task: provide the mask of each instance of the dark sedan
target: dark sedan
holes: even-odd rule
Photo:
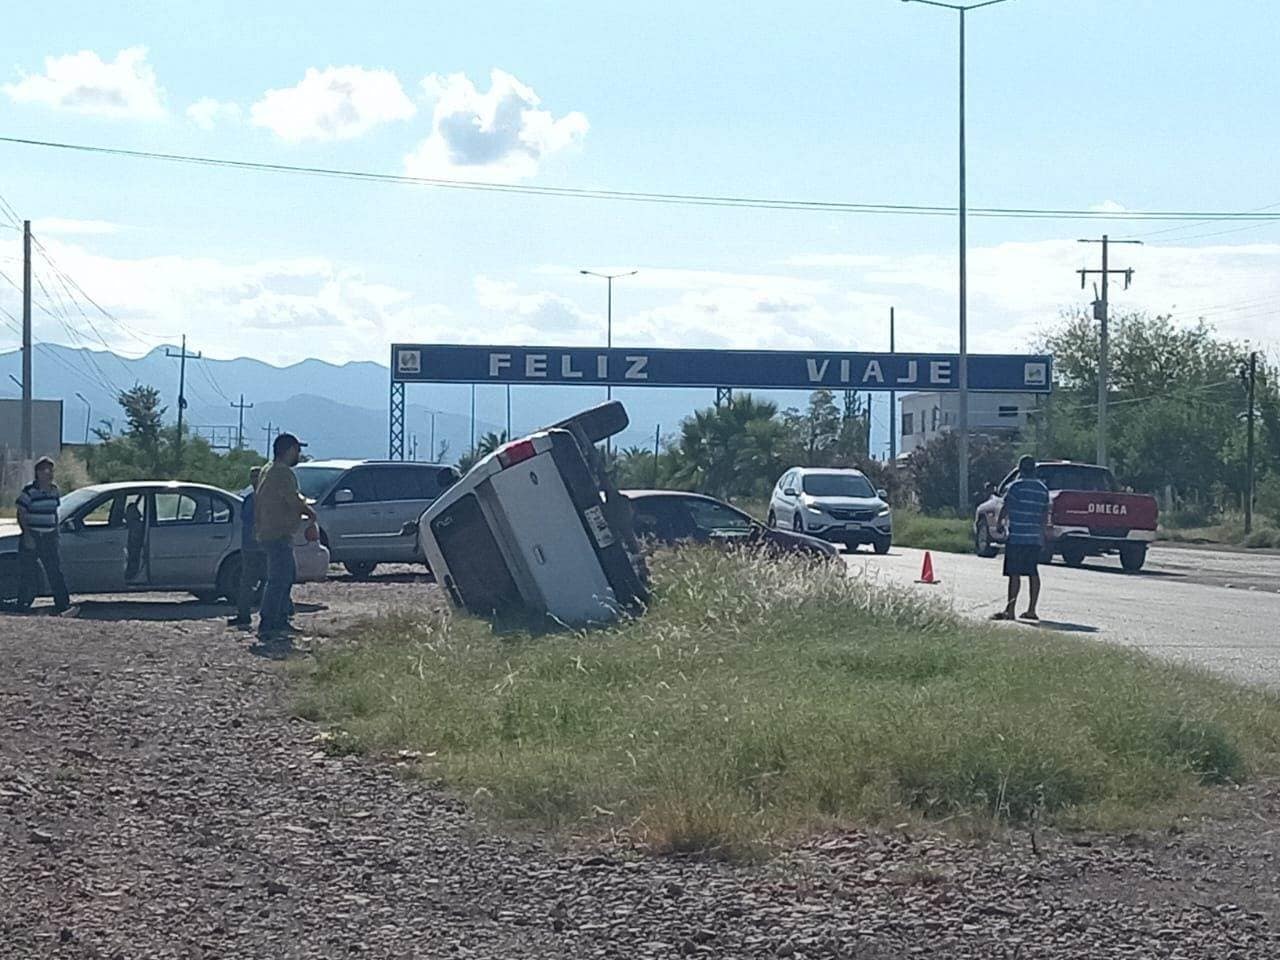
[[[687,542],[716,543],[739,543],[762,547],[773,552],[801,554],[816,558],[833,558],[839,555],[837,548],[832,544],[814,537],[785,530],[768,528],[737,508],[711,497],[694,493],[659,490],[622,490],[620,494],[631,502],[635,534],[638,538],[668,544]]]

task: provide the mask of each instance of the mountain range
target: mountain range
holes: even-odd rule
[[[265,450],[270,431],[289,430],[309,442],[308,453],[316,457],[385,458],[388,453],[389,367],[369,361],[338,365],[314,358],[281,368],[250,358],[223,360],[199,358],[186,362],[186,421],[195,432],[222,445],[236,443],[240,428],[238,402],[253,405],[243,411],[243,444]],[[159,388],[167,408],[166,421],[176,419],[180,369],[177,346],[159,347],[140,357],[39,343],[33,357],[34,395],[40,399],[63,399],[63,441],[82,442],[96,430],[119,430],[123,424],[116,398],[120,391],[139,383]],[[453,461],[471,447],[471,437],[506,429],[508,397],[503,385],[480,385],[475,389],[476,417],[473,428],[470,387],[463,385],[410,385],[406,398],[406,454],[411,456],[416,436],[418,459]],[[632,426],[615,440],[616,446],[652,446],[656,429],[668,437],[691,411],[715,402],[711,390],[616,389],[631,416]],[[601,388],[543,386],[513,386],[509,398],[512,433],[520,435],[604,400]],[[0,397],[20,396],[21,351],[0,352]],[[760,393],[784,407],[804,405],[803,393]],[[433,418],[435,458],[431,456]]]

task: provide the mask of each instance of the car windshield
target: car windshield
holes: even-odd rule
[[[335,467],[300,465],[295,470],[301,492],[307,499],[316,500],[325,494],[329,488],[346,470],[342,467]]]
[[[58,512],[60,522],[69,519],[75,512],[95,498],[102,492],[100,488],[82,488],[68,494],[61,499]]]
[[[1061,490],[1103,492],[1118,492],[1121,488],[1110,470],[1102,467],[1076,464],[1041,464],[1037,470],[1037,477],[1043,481],[1050,490]]]
[[[868,480],[862,475],[850,473],[832,473],[828,474],[811,474],[803,476],[802,487],[804,494],[819,497],[836,497],[869,498],[877,496]]]

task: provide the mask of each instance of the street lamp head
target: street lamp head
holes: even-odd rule
[[[590,271],[586,269],[580,269],[580,274],[585,275],[591,275],[591,271]]]

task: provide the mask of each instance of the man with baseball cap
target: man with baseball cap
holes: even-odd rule
[[[258,635],[263,646],[277,652],[276,648],[289,649],[292,628],[289,623],[290,595],[296,575],[293,547],[293,539],[304,517],[314,521],[317,514],[301,494],[293,468],[300,460],[303,445],[294,434],[280,433],[273,442],[273,461],[262,470],[255,492],[254,532],[260,548],[265,555],[267,571],[261,606]]]

